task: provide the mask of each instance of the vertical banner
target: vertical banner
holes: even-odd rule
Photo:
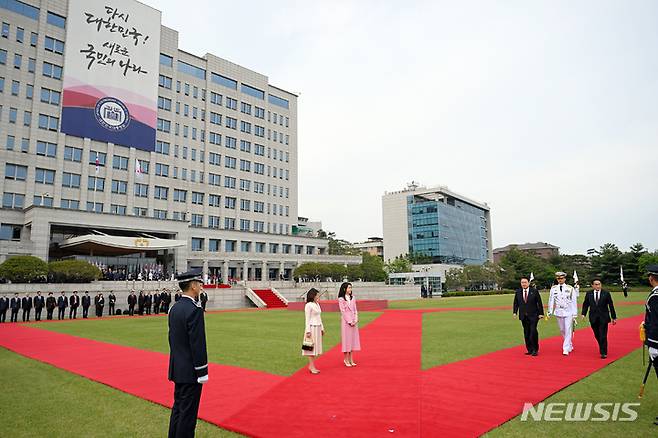
[[[159,65],[161,12],[134,0],[109,0],[105,1],[69,0],[66,48],[64,64],[64,88],[61,131],[70,135],[151,151],[155,150]]]

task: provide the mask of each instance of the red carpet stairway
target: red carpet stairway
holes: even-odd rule
[[[267,304],[267,308],[285,308],[286,304],[270,289],[253,289],[254,293],[262,300]]]

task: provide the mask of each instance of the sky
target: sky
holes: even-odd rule
[[[301,1],[144,0],[163,12],[162,24],[179,31],[179,48],[198,55],[211,53],[268,76],[271,84],[299,94],[299,215],[322,221],[324,228],[351,242],[382,235],[382,194],[401,189],[414,180],[427,187],[440,185],[491,206],[493,246],[541,241],[559,246],[562,253],[581,253],[610,241],[624,250],[636,242],[658,250],[658,1],[522,1]]]

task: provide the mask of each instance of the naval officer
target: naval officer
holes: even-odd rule
[[[203,286],[202,272],[198,270],[180,274],[177,278],[182,295],[169,312],[168,320],[169,326],[169,342],[170,348],[169,379],[175,383],[174,398],[169,427],[169,438],[194,436],[197,417],[202,389],[202,385],[208,381],[208,366],[204,318],[204,313],[198,298]]]
[[[566,283],[566,273],[562,272],[556,272],[557,285],[552,286],[549,296],[548,315],[555,315],[563,340],[563,355],[569,355],[573,349],[572,334],[573,336],[573,322],[577,314],[577,302],[579,294],[579,287],[577,282],[574,288]]]

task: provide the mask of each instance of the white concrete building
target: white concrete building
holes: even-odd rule
[[[308,260],[358,264],[358,257],[328,257],[326,239],[296,235],[294,229],[298,224],[298,178],[297,95],[272,85],[266,76],[209,53],[202,56],[193,55],[178,48],[179,32],[161,25],[154,55],[159,61],[157,76],[143,86],[157,91],[157,107],[153,106],[153,132],[157,110],[157,130],[153,144],[121,144],[62,133],[67,111],[65,87],[69,57],[81,56],[75,45],[97,33],[95,26],[87,34],[70,34],[69,0],[9,0],[0,2],[2,21],[0,42],[0,192],[3,196],[0,212],[0,262],[14,254],[32,254],[47,260],[72,257],[85,258],[107,268],[132,272],[146,267],[161,269],[169,273],[202,267],[210,277],[244,279],[290,278],[295,265]],[[77,3],[85,8],[113,6],[112,0],[105,3]],[[106,16],[104,20],[121,22],[121,17]],[[104,72],[114,65],[92,67]],[[107,31],[100,21],[98,32]],[[133,7],[144,8],[142,4],[130,3]],[[125,47],[133,50],[130,38]]]

